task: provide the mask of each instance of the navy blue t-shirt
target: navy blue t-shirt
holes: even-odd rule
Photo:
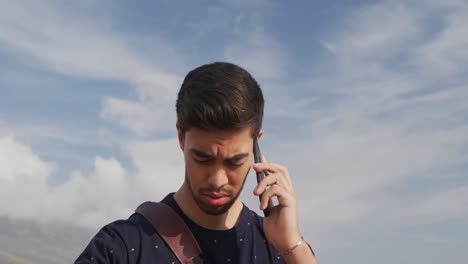
[[[225,263],[285,263],[279,252],[266,240],[263,228],[263,219],[244,205],[240,219],[234,228],[227,230],[212,230],[199,226],[186,216],[176,202],[171,192],[161,202],[165,203],[175,210],[182,218],[191,230],[198,242],[203,252],[202,258],[205,264],[212,263],[220,264]],[[144,217],[138,214],[134,214],[127,220],[119,220],[105,226],[98,232],[75,262],[75,264],[94,263],[124,264],[147,263],[180,263],[177,258],[172,252],[152,226]]]

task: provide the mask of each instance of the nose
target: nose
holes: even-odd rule
[[[226,171],[224,168],[216,168],[210,175],[208,179],[208,184],[213,188],[216,190],[218,190],[223,186],[227,184],[228,184],[228,179]]]

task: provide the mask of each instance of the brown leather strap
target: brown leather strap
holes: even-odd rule
[[[136,212],[142,215],[152,224],[154,228],[170,247],[181,263],[190,263],[194,264],[203,263],[200,257],[202,252],[198,243],[190,230],[180,216],[170,207],[164,203],[150,202],[143,202],[136,210]]]

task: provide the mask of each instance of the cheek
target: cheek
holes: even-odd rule
[[[238,168],[240,169],[234,171],[230,173],[230,185],[237,187],[241,187],[244,182],[246,177],[248,177],[249,169],[250,171],[250,166],[245,166],[247,167]]]
[[[189,172],[191,172],[192,175],[198,175],[203,171],[203,167],[198,164],[194,161],[192,160],[188,160],[190,161],[186,161],[186,167]]]
[[[192,187],[194,187],[198,186],[203,179],[203,172],[195,162],[190,160],[186,160],[185,163],[186,170],[187,176],[189,180]]]

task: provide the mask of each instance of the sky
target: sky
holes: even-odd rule
[[[288,166],[298,198],[300,229],[322,263],[465,263],[468,258],[468,66],[468,2],[459,0],[435,1],[305,1],[290,2],[268,0],[208,1],[56,1],[0,0],[0,215],[10,219],[75,225],[97,231],[101,226],[114,220],[127,218],[139,203],[148,200],[158,201],[182,184],[184,166],[175,131],[175,99],[185,74],[197,66],[216,61],[228,61],[244,67],[257,79],[265,95],[264,137],[259,143],[267,159]],[[256,181],[251,173],[241,196],[246,205],[259,212],[257,198],[251,195]]]

